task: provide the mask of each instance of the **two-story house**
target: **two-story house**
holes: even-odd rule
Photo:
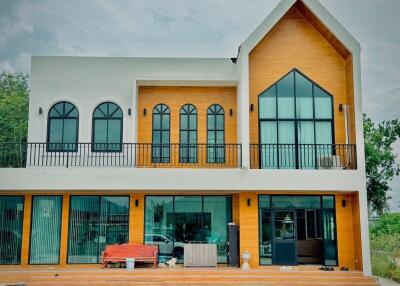
[[[217,243],[219,264],[228,263],[228,223],[232,222],[239,226],[239,253],[250,251],[252,267],[305,264],[347,267],[371,275],[363,141],[360,72],[360,45],[350,34],[317,0],[283,0],[241,45],[236,58],[138,58],[33,56],[31,66],[31,94],[29,104],[29,127],[28,142],[3,144],[0,155],[0,264],[76,264],[99,263],[101,252],[107,244],[128,242],[160,245],[160,260],[176,256],[180,262],[184,256],[183,244],[192,242]]]

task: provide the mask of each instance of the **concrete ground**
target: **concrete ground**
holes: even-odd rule
[[[396,286],[400,285],[400,283],[398,283],[394,281],[383,278],[380,278],[379,276],[379,281],[381,284],[381,286]]]

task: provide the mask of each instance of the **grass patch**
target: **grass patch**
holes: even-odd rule
[[[371,238],[371,255],[372,271],[374,275],[386,278],[392,279],[395,281],[400,282],[400,214],[385,214],[372,226],[370,234]]]

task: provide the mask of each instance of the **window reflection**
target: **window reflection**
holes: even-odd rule
[[[145,226],[145,244],[157,244],[160,248],[160,261],[164,261],[172,257],[178,257],[178,262],[182,262],[184,254],[183,249],[185,243],[213,243],[217,244],[218,263],[227,263],[227,243],[228,237],[227,230],[227,226],[231,219],[231,196],[146,196]]]

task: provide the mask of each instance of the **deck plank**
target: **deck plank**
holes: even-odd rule
[[[330,285],[347,286],[379,286],[375,277],[365,277],[362,272],[356,271],[341,272],[337,270],[329,272],[321,271],[316,267],[294,267],[292,271],[283,271],[278,267],[266,267],[254,269],[245,272],[239,269],[226,267],[210,268],[188,268],[178,267],[174,269],[137,268],[133,270],[120,269],[116,268],[102,269],[97,265],[76,265],[67,267],[33,266],[23,267],[9,266],[0,266],[0,284],[25,285],[105,285],[123,286],[128,285],[145,286],[152,285],[156,286],[189,285],[209,286],[226,285],[251,285],[284,286],[288,285],[303,286],[309,285],[324,286]]]

